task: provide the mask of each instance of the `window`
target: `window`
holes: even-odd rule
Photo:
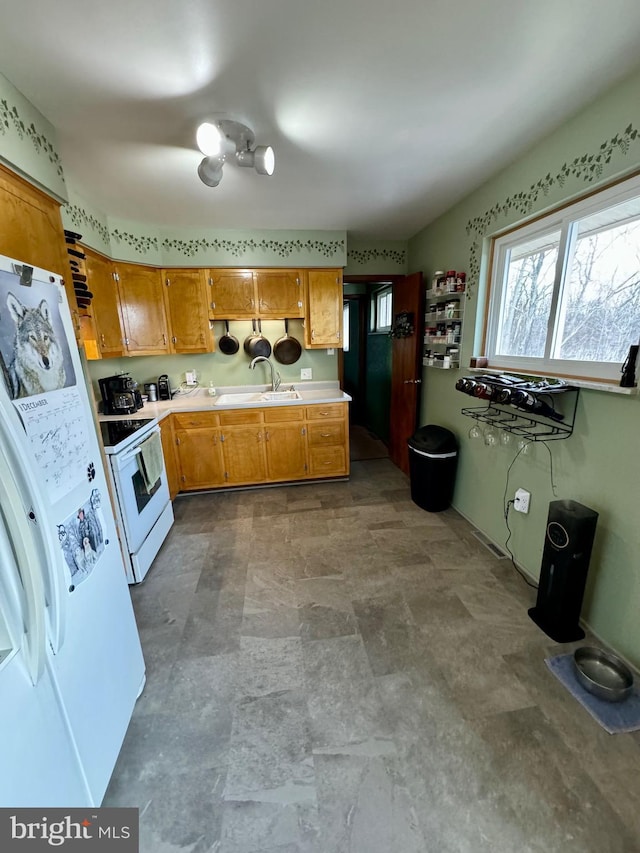
[[[387,332],[391,329],[392,321],[392,291],[390,286],[373,292],[371,303],[371,331],[376,332]]]
[[[487,355],[492,366],[617,381],[630,345],[638,343],[640,336],[640,178],[634,178],[499,238],[494,241],[494,263],[487,331]]]

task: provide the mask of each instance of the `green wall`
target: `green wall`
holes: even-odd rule
[[[89,361],[89,369],[96,393],[98,393],[97,380],[105,376],[126,372],[141,384],[157,380],[158,375],[165,373],[169,375],[172,387],[177,387],[184,379],[185,370],[196,370],[199,382],[206,386],[211,380],[218,386],[231,386],[270,383],[270,373],[266,367],[257,366],[253,372],[249,370],[250,357],[242,349],[243,340],[252,332],[251,321],[230,321],[230,331],[241,343],[240,351],[235,356],[227,356],[217,351],[213,353],[195,355],[139,356]],[[299,361],[292,365],[281,365],[272,357],[274,365],[280,373],[283,383],[300,383],[300,369],[312,368],[312,380],[337,380],[337,350],[330,356],[327,350],[307,350],[303,349]],[[273,345],[284,333],[283,321],[266,320],[261,322],[263,333]],[[303,343],[302,320],[290,320],[289,333]],[[214,329],[216,340],[225,332],[223,322],[215,322]]]
[[[60,201],[68,199],[61,159],[56,149],[57,145],[55,129],[50,122],[0,73],[0,161]]]
[[[557,497],[575,499],[600,513],[582,615],[599,638],[640,667],[640,574],[639,473],[640,402],[638,397],[583,389],[580,394],[574,435],[566,440],[549,442],[555,491],[551,483],[550,453],[543,444],[530,445],[530,454],[518,458],[509,475],[507,497],[520,486],[532,492],[531,509],[529,515],[509,514],[513,534],[509,544],[518,563],[536,579],[539,574],[549,502]],[[640,167],[640,73],[635,74],[569,121],[524,156],[416,235],[409,243],[409,270],[423,269],[428,279],[436,269],[454,268],[468,271],[472,291],[466,306],[462,364],[467,366],[471,355],[481,353],[479,345],[485,293],[488,239],[494,233]],[[454,389],[455,380],[465,372],[424,369],[421,423],[438,423],[453,430],[460,440],[459,466],[453,505],[498,544],[504,544],[508,534],[503,517],[503,500],[509,467],[517,451],[513,446],[490,448],[467,435],[474,422],[459,413],[469,400]]]

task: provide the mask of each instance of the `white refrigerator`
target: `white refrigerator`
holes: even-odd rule
[[[0,556],[0,807],[76,807],[101,805],[137,699],[144,685],[145,669],[85,379],[61,277],[12,259],[0,256]]]

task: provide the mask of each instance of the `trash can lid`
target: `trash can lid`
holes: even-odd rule
[[[458,449],[457,439],[451,431],[443,427],[436,425],[427,425],[417,429],[413,436],[408,439],[408,446],[414,449],[429,453],[450,453]]]

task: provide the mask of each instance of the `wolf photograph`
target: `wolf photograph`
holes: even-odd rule
[[[103,525],[101,519],[100,501],[94,501],[95,489],[90,500],[76,510],[58,526],[58,540],[73,581],[76,586],[91,573],[105,548]]]
[[[21,286],[18,274],[0,271],[0,349],[2,373],[10,395],[13,400],[53,391],[76,384],[67,341],[61,321],[55,287],[34,280],[30,287]]]

